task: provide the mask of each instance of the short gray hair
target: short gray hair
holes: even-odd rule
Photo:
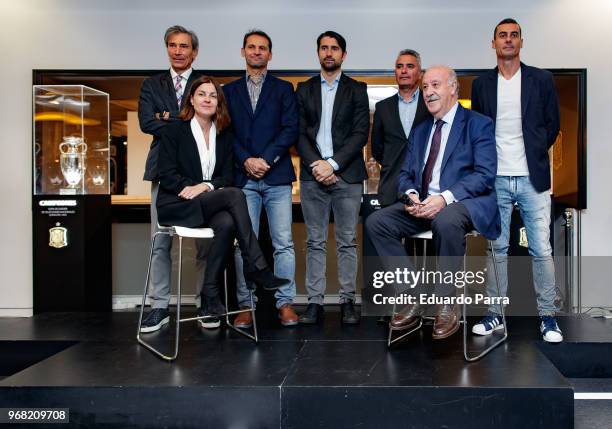
[[[198,50],[199,44],[198,38],[194,31],[186,29],[185,27],[179,25],[175,25],[168,28],[165,33],[164,38],[164,42],[167,48],[168,44],[169,37],[175,34],[188,34],[191,38],[191,42],[193,50]]]
[[[457,75],[454,69],[453,69],[449,67],[449,74],[448,85],[451,86],[454,82],[456,85],[456,95],[458,96],[459,94],[460,86]]]
[[[450,87],[454,82],[456,85],[457,90],[456,93],[458,96],[459,92],[460,86],[457,75],[454,69],[446,65],[434,65],[429,67],[428,68],[428,69],[423,71],[426,72],[429,70],[438,68],[442,69],[447,70],[449,74],[449,79],[448,77],[447,83]]]
[[[400,51],[397,56],[398,58],[401,56],[405,55],[409,55],[415,57],[420,68],[422,66],[421,63],[421,58],[420,54],[416,51],[411,49],[404,49]]]

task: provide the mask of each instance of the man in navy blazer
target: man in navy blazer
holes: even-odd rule
[[[552,73],[526,65],[520,62],[520,52],[523,42],[520,25],[513,19],[509,18],[501,21],[494,29],[492,44],[497,56],[497,67],[475,80],[472,86],[472,108],[494,120],[498,159],[498,170],[495,183],[502,224],[501,236],[493,243],[497,258],[500,292],[505,298],[508,286],[507,271],[507,259],[511,216],[516,203],[519,208],[527,234],[529,252],[532,257],[534,287],[536,292],[538,312],[541,318],[540,329],[544,340],[550,342],[561,342],[563,337],[554,317],[556,310],[554,302],[556,296],[555,273],[550,242],[551,182],[548,151],[555,141],[560,129],[559,105]],[[474,334],[489,335],[495,330],[503,328],[500,308],[496,305],[491,305],[487,314],[473,329]],[[494,276],[489,277],[486,291],[491,296],[497,296],[497,286]],[[491,260],[489,272],[493,272]]]
[[[188,94],[191,83],[197,78],[197,74],[191,66],[198,53],[198,39],[195,33],[181,26],[176,25],[168,28],[163,36],[171,68],[167,71],[150,77],[143,82],[139,99],[138,114],[140,127],[143,132],[153,136],[145,167],[144,180],[151,181],[151,235],[156,232],[158,223],[156,202],[159,189],[158,155],[162,131],[170,124],[181,121],[179,115],[184,103],[183,94]],[[168,307],[170,299],[171,270],[172,266],[171,255],[172,237],[161,235],[155,240],[155,246],[152,250],[150,296],[152,310],[142,322],[141,332],[154,332],[169,321]],[[204,278],[204,262],[206,248],[201,240],[196,240],[197,254],[197,264],[196,303],[199,307],[199,298]]]
[[[398,179],[398,193],[401,201],[380,210],[367,219],[366,228],[386,270],[393,271],[397,262],[413,270],[401,240],[414,234],[431,229],[439,261],[438,270],[443,273],[459,271],[465,250],[465,234],[475,229],[490,240],[499,236],[500,226],[494,184],[497,161],[492,121],[480,114],[465,109],[458,104],[458,84],[455,72],[447,66],[436,66],[428,69],[423,78],[423,93],[429,112],[434,116],[416,127],[411,134],[407,154]],[[456,285],[440,282],[435,286],[436,314],[432,337],[436,339],[447,338],[459,329],[459,307],[452,298],[456,295]],[[398,330],[409,329],[417,325],[423,313],[423,305],[417,300],[401,310],[390,322],[391,327]]]
[[[283,327],[298,324],[298,316],[291,306],[296,292],[295,279],[295,255],[292,237],[292,182],[296,180],[290,153],[291,146],[295,144],[298,134],[298,113],[292,85],[269,74],[267,70],[268,63],[272,58],[272,41],[266,33],[260,30],[250,30],[244,37],[241,52],[246,61],[246,76],[223,86],[234,131],[234,155],[237,164],[234,180],[236,186],[241,187],[246,196],[253,229],[258,234],[262,206],[266,210],[274,253],[274,271],[277,276],[292,280],[289,284],[278,289],[275,294],[279,318]],[[250,307],[250,296],[242,271],[242,259],[238,249],[235,260],[236,264],[238,304],[242,307]],[[242,328],[250,327],[253,323],[251,312],[243,312],[235,319],[234,326]]]

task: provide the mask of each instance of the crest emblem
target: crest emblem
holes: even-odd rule
[[[49,246],[56,248],[62,248],[68,246],[67,237],[67,229],[64,227],[60,227],[60,223],[56,223],[55,227],[49,229]]]

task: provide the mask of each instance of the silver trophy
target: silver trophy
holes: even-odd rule
[[[60,164],[61,170],[68,187],[65,191],[68,193],[76,193],[80,183],[82,183],[84,174],[87,148],[87,145],[80,136],[65,136],[59,146],[60,152]]]

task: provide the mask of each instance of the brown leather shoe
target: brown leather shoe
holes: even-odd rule
[[[394,330],[407,330],[416,327],[420,321],[424,309],[418,304],[409,304],[401,309],[391,320],[389,324],[390,328]]]
[[[456,304],[451,305],[447,304],[436,306],[436,314],[433,327],[432,338],[435,339],[443,339],[448,337],[455,333],[459,328],[459,306]]]
[[[252,314],[249,310],[248,312],[239,313],[237,317],[234,320],[233,326],[237,328],[242,328],[244,329],[252,327],[253,321]],[[247,309],[250,307],[241,307],[241,309]]]
[[[291,304],[285,304],[280,307],[278,316],[283,326],[293,326],[298,324],[298,316],[294,310]]]

